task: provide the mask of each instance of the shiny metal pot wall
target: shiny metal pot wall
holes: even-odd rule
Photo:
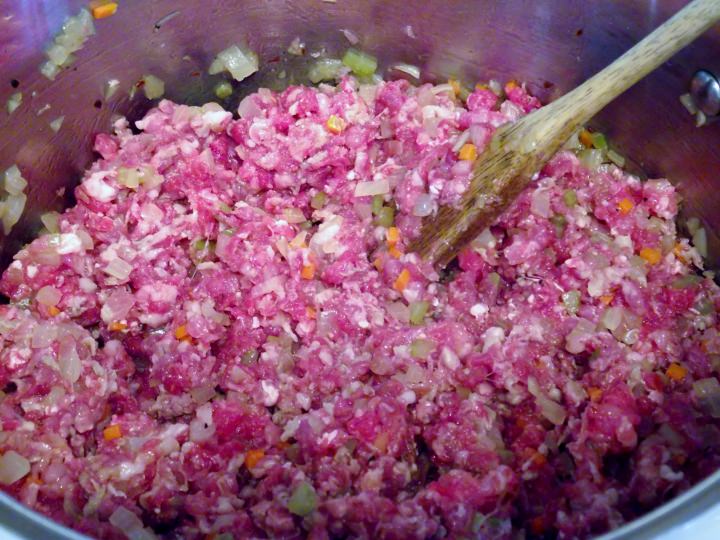
[[[607,64],[685,3],[677,0],[620,0],[597,2],[566,0],[443,0],[335,0],[253,1],[199,0],[123,0],[116,15],[96,22],[97,32],[79,53],[73,66],[51,83],[37,70],[44,59],[42,52],[67,15],[76,13],[86,2],[82,0],[1,0],[0,5],[0,99],[3,104],[14,91],[23,92],[23,104],[11,116],[0,111],[0,170],[17,162],[29,182],[27,210],[10,237],[0,237],[0,269],[6,265],[14,252],[40,228],[39,214],[50,209],[60,210],[71,201],[71,190],[92,158],[92,141],[95,133],[108,130],[114,113],[137,119],[151,104],[140,93],[130,100],[127,90],[144,74],[153,73],[166,81],[166,96],[179,102],[196,103],[212,98],[212,87],[220,78],[207,76],[207,68],[215,54],[232,43],[244,41],[260,54],[263,71],[245,86],[271,83],[284,68],[290,80],[295,70],[286,63],[285,49],[294,37],[301,36],[310,52],[325,49],[331,54],[341,53],[349,44],[341,29],[349,30],[359,38],[359,47],[379,57],[382,67],[399,61],[420,65],[426,79],[455,77],[470,83],[478,78],[518,79],[527,81],[532,92],[546,100],[561,94]],[[625,154],[633,158],[633,166],[651,176],[663,175],[682,186],[685,214],[699,216],[708,230],[712,264],[720,263],[720,211],[720,189],[716,186],[720,163],[720,122],[698,129],[678,100],[698,68],[720,69],[720,28],[716,27],[610,106],[593,121]],[[717,475],[669,505],[616,533],[620,537],[648,537],[676,522],[688,519],[716,498],[720,479]],[[31,538],[68,537],[66,531],[6,500],[0,500],[0,520]],[[119,79],[121,90],[106,103],[102,92],[108,79]],[[61,114],[66,119],[57,135],[48,124]]]

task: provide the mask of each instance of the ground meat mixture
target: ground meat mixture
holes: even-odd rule
[[[556,155],[507,212],[440,275],[406,248],[426,216],[459,199],[468,186],[472,164],[498,127],[540,106],[520,85],[509,82],[499,96],[482,85],[460,100],[451,85],[413,87],[403,80],[367,86],[347,77],[338,86],[292,87],[278,94],[264,89],[242,100],[236,116],[213,103],[195,108],[163,101],[133,127],[119,119],[112,134],[98,134],[94,148],[99,156],[75,191],[77,203],[60,217],[57,230],[44,234],[20,251],[0,282],[9,304],[0,306],[0,486],[24,504],[91,536],[110,539],[379,538],[582,538],[619,526],[688,488],[720,466],[718,290],[694,246],[676,230],[678,194],[666,179],[641,181],[609,163],[588,167],[582,152],[567,150]]]

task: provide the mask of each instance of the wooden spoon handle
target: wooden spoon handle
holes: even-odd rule
[[[498,129],[488,148],[477,161],[470,186],[457,207],[442,207],[435,218],[425,221],[420,237],[411,244],[410,249],[440,268],[452,260],[461,249],[486,227],[492,224],[526,186],[531,178],[577,129],[611,101],[713,25],[720,17],[720,0],[695,0],[607,67],[561,98],[511,124],[507,124]]]
[[[720,0],[695,0],[681,10],[608,66],[562,97],[537,112],[544,125],[537,127],[555,130],[569,122],[579,125],[584,124],[614,99],[663,63],[688,44],[692,42],[720,19]],[[533,133],[542,136],[548,132]]]

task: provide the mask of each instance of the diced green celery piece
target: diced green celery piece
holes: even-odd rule
[[[346,52],[342,59],[342,63],[351,69],[354,74],[363,77],[368,77],[373,75],[377,68],[377,60],[373,56],[353,48],[349,48]]]

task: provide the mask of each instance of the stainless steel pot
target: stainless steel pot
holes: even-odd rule
[[[0,269],[5,267],[14,252],[40,228],[39,215],[51,209],[59,210],[71,202],[71,188],[91,161],[93,135],[109,129],[111,117],[117,113],[135,119],[152,105],[140,93],[130,100],[127,91],[143,74],[152,73],[166,81],[166,96],[179,102],[198,103],[214,98],[211,90],[218,79],[207,75],[207,68],[215,54],[232,43],[244,41],[260,54],[263,71],[244,87],[273,82],[284,68],[290,76],[294,67],[286,63],[285,49],[296,35],[305,41],[308,51],[342,52],[349,44],[341,29],[349,30],[360,39],[358,46],[378,56],[383,66],[400,61],[420,65],[426,79],[443,79],[452,76],[470,83],[479,78],[518,79],[528,81],[531,91],[546,101],[560,95],[608,63],[685,4],[679,0],[617,0],[598,2],[579,0],[429,0],[266,0],[262,2],[214,0],[123,0],[116,15],[96,22],[97,35],[90,39],[72,67],[50,82],[39,73],[43,50],[68,14],[75,14],[86,2],[82,0],[1,0],[0,5],[0,102],[18,90],[24,94],[22,105],[10,116],[0,111],[0,170],[17,162],[29,182],[28,205],[22,220],[9,237],[0,236]],[[720,170],[720,123],[698,129],[677,98],[688,90],[693,73],[701,68],[720,71],[720,27],[715,28],[612,104],[594,120],[595,126],[607,133],[616,146],[633,159],[635,168],[650,176],[664,175],[682,187],[685,216],[699,216],[709,232],[711,266],[720,263],[720,193],[716,178]],[[715,503],[720,493],[720,474],[714,475],[671,503],[613,533],[608,538],[650,538],[687,521]],[[0,496],[0,522],[24,538],[81,538],[78,534],[54,524],[6,497]],[[102,93],[108,79],[119,79],[121,91],[106,102]],[[49,126],[49,122],[62,114],[66,119],[57,135]]]

